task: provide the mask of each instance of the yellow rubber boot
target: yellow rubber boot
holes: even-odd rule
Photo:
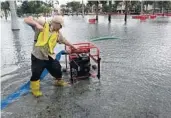
[[[38,81],[30,81],[30,86],[32,94],[36,97],[42,96],[42,92],[40,90],[40,80],[36,80]]]
[[[63,80],[57,80],[56,83],[57,86],[68,86],[69,84]]]

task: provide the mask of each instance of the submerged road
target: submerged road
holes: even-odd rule
[[[1,111],[2,118],[171,118],[171,29],[171,19],[167,18],[154,20],[148,20],[145,22],[141,22],[137,20],[129,18],[126,26],[122,17],[120,16],[112,16],[111,24],[108,24],[106,16],[99,16],[99,24],[87,24],[88,18],[93,16],[86,16],[83,18],[80,16],[65,16],[65,25],[62,31],[66,38],[73,43],[79,42],[90,41],[91,38],[108,36],[119,37],[119,39],[109,40],[104,40],[93,42],[99,47],[102,60],[101,73],[101,80],[96,79],[92,79],[80,81],[72,86],[63,88],[53,86],[53,79],[49,74],[45,80],[41,81],[41,89],[44,95],[39,98],[35,98],[30,94],[25,95],[5,108],[5,109]],[[10,29],[10,21],[1,20],[1,89],[1,99],[4,99],[8,95],[13,92],[30,79],[31,74],[30,67],[30,58],[33,42],[33,36],[34,34],[30,27],[23,23],[23,19],[19,19],[20,26],[21,30],[18,32],[12,32]],[[62,45],[57,45],[56,52],[64,48]],[[70,77],[65,73],[64,77],[68,82]]]

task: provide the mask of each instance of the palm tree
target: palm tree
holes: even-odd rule
[[[8,13],[10,10],[9,6],[9,2],[7,1],[3,2],[1,4],[1,10],[4,11],[5,17],[5,18],[7,21]]]

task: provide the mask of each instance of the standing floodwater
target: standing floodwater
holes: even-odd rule
[[[102,59],[101,74],[101,78],[100,82],[96,78],[81,81],[70,87],[62,88],[53,86],[53,78],[47,75],[46,79],[41,82],[41,89],[44,94],[45,95],[37,99],[30,94],[25,95],[2,110],[2,117],[5,118],[71,118],[171,118],[171,19],[167,18],[152,20],[148,20],[145,22],[141,22],[138,20],[128,19],[126,26],[124,23],[124,18],[120,16],[113,16],[110,24],[108,24],[107,16],[100,16],[98,24],[88,24],[88,16],[83,17],[79,16],[65,16],[65,25],[62,30],[63,33],[68,40],[74,43],[88,41],[92,38],[106,36],[118,37],[118,39],[110,40],[103,40],[94,42],[100,49],[100,54]],[[33,42],[33,36],[34,34],[30,27],[23,23],[23,19],[19,19],[20,31],[11,32],[11,26],[10,21],[6,21],[2,19],[1,22],[1,75],[1,97],[2,99],[14,91],[30,79],[31,74],[30,65],[30,59]],[[62,45],[58,45],[56,52],[64,48]],[[65,75],[65,79],[69,81],[69,77]]]

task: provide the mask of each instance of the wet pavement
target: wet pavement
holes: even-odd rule
[[[93,42],[100,48],[102,61],[101,72],[101,80],[96,79],[82,80],[72,86],[63,88],[53,86],[53,79],[49,74],[41,83],[41,89],[44,95],[39,98],[35,98],[30,94],[25,95],[1,111],[2,115],[2,118],[171,118],[171,29],[171,19],[167,18],[153,20],[149,20],[145,22],[140,22],[139,20],[129,19],[127,24],[124,24],[123,17],[119,16],[112,16],[112,21],[110,25],[107,21],[107,17],[103,16],[100,16],[98,24],[88,24],[88,15],[84,19],[80,16],[65,16],[65,26],[62,30],[63,33],[68,40],[75,43],[78,42],[90,41],[91,38],[105,36],[119,37],[120,39]],[[33,41],[33,32],[30,27],[23,23],[23,19],[19,19],[19,23],[21,30],[13,32],[10,29],[10,21],[1,20],[1,90],[1,98],[5,98],[9,94],[13,92],[25,82],[29,80],[31,75],[30,68],[30,58]],[[64,47],[60,44],[56,49],[57,52]],[[69,82],[69,76],[65,73],[64,78]]]

